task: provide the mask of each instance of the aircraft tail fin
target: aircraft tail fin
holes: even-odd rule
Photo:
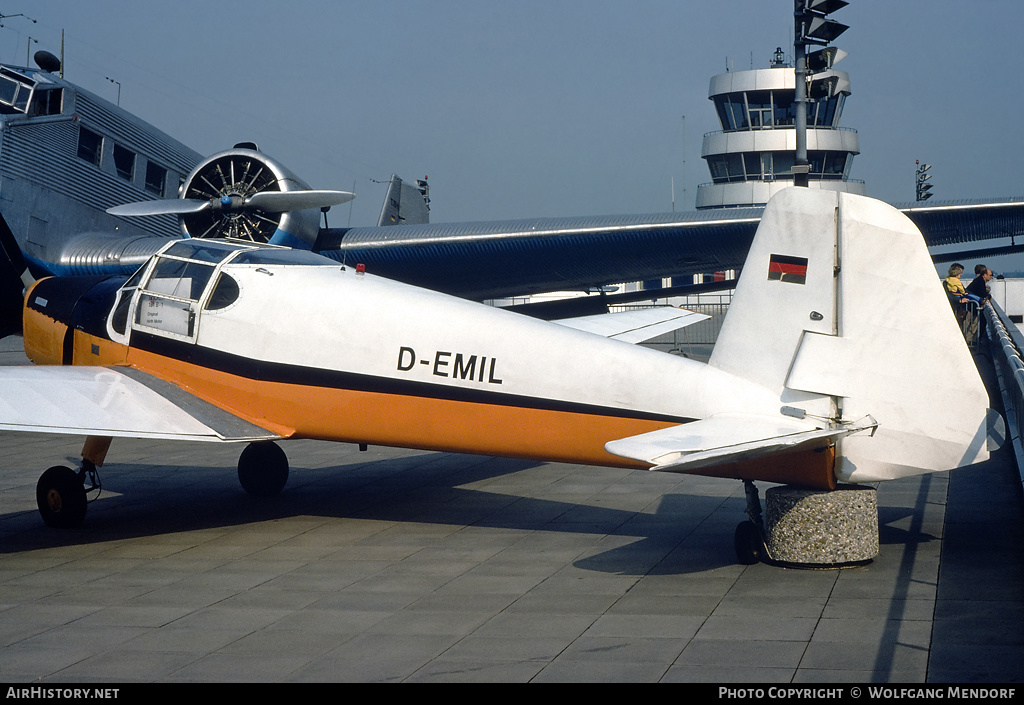
[[[429,220],[429,189],[425,180],[418,180],[416,187],[406,183],[396,175],[392,175],[388,191],[384,201],[377,226],[384,226],[404,224],[427,224]]]
[[[709,364],[776,391],[785,413],[835,426],[869,416],[878,422],[873,434],[853,434],[837,440],[836,475],[840,481],[868,482],[949,469],[988,458],[988,397],[920,233],[908,218],[887,204],[864,197],[809,188],[793,188],[780,192],[767,205]]]

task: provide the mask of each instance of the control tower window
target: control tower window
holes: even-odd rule
[[[845,98],[843,94],[831,98],[812,101],[808,102],[808,126],[834,127],[837,126]]]
[[[773,94],[774,100],[774,120],[776,126],[791,126],[795,125],[796,119],[796,113],[794,100],[792,95],[785,92],[778,92]]]
[[[743,93],[733,94],[715,96],[715,104],[724,130],[729,131],[748,128],[747,110]]]
[[[113,150],[113,157],[116,170],[119,176],[131,182],[134,177],[136,154],[130,150],[120,145],[115,144]]]
[[[167,170],[151,161],[147,165],[146,171],[145,190],[150,193],[158,197],[164,197]]]
[[[77,154],[78,157],[99,167],[102,149],[102,137],[98,134],[84,127],[80,127]]]
[[[751,91],[746,94],[749,116],[749,122],[752,128],[756,128],[773,127],[772,95],[770,91]]]
[[[733,153],[709,156],[707,160],[713,183],[719,184],[723,183],[782,179],[792,178],[794,155],[792,151],[779,151],[775,152],[755,152]],[[850,153],[842,151],[808,151],[808,159],[810,166],[810,179],[843,180],[852,161]]]
[[[840,179],[845,176],[846,168],[848,161],[849,154],[845,152],[826,152],[823,174],[823,178],[832,179]]]
[[[723,96],[719,95],[714,98],[715,107],[723,130],[729,131],[735,129],[735,124],[731,112],[731,108],[727,101],[727,96]]]

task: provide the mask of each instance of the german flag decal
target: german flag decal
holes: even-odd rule
[[[805,284],[807,264],[808,260],[804,258],[773,254],[771,254],[768,273],[768,280],[774,280],[799,284]]]

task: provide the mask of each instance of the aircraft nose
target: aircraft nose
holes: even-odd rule
[[[50,277],[37,280],[26,293],[23,321],[26,354],[36,364],[67,364],[68,334],[76,307],[88,291],[107,278],[94,277]]]

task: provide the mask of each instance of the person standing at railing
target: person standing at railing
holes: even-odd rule
[[[965,305],[968,301],[966,289],[960,278],[964,269],[962,264],[954,263],[948,268],[948,275],[944,281],[945,288],[958,322],[962,326],[967,313]]]
[[[964,303],[959,300],[966,296],[966,289],[960,277],[964,269],[962,264],[954,263],[948,268],[948,275],[944,281],[946,289],[952,303]]]
[[[976,277],[966,288],[967,295],[972,298],[976,298],[978,302],[978,311],[977,318],[980,320],[973,324],[977,329],[978,336],[985,333],[985,322],[984,317],[981,313],[981,309],[991,299],[990,288],[987,283],[993,278],[993,271],[982,264],[978,264],[975,268]]]
[[[993,272],[984,265],[980,264],[975,267],[976,278],[966,287],[966,292],[977,297],[980,302],[984,302],[990,299],[990,288],[987,283],[993,278]]]

